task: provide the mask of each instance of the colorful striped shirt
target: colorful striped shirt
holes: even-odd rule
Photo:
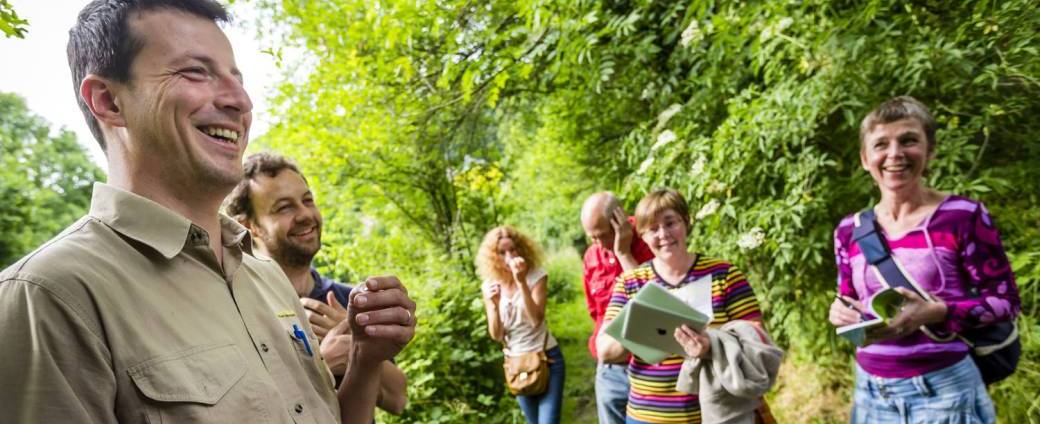
[[[735,319],[756,319],[761,317],[758,303],[751,288],[743,274],[734,266],[723,260],[697,255],[695,262],[685,277],[678,285],[672,286],[659,277],[650,262],[639,268],[627,272],[618,277],[604,320],[613,320],[632,297],[646,284],[653,282],[671,290],[677,290],[710,274],[711,284],[713,319],[710,324],[713,328]],[[629,364],[630,389],[627,416],[636,420],[649,423],[700,423],[700,408],[697,395],[679,392],[675,388],[684,358],[678,355],[667,358],[658,364],[647,363],[632,355]]]
[[[988,212],[980,202],[952,195],[944,199],[933,213],[914,229],[896,238],[891,238],[882,233],[895,257],[912,277],[925,289],[948,304],[947,321],[933,326],[935,330],[946,333],[1012,319],[1018,314],[1020,303],[1017,286],[997,230]],[[916,376],[952,365],[968,355],[968,347],[959,340],[943,343],[933,341],[920,330],[900,339],[883,341],[857,349],[856,358],[860,366],[870,374],[887,378],[903,378]],[[854,214],[843,219],[835,231],[835,250],[838,273],[838,292],[855,299],[867,299],[883,287],[873,272],[868,272],[864,255],[852,240]]]

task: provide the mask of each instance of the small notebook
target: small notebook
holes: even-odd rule
[[[886,288],[874,294],[865,305],[868,309],[868,314],[864,316],[861,322],[836,328],[838,335],[850,341],[859,347],[865,346],[870,331],[888,326],[888,320],[897,314],[904,300],[903,295],[891,288]]]

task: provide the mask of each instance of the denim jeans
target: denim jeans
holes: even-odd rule
[[[627,364],[621,363],[615,364],[599,363],[596,370],[595,385],[595,391],[598,419],[600,424],[624,424],[626,415],[626,409],[629,393],[629,384],[627,370]]]
[[[870,375],[857,365],[857,373],[851,422],[855,424],[890,424],[991,424],[995,422],[995,410],[978,370],[969,356],[954,365],[919,376],[907,378],[883,378]]]
[[[528,424],[558,424],[560,420],[565,373],[564,358],[558,345],[545,353],[550,361],[549,367],[549,382],[547,391],[541,395],[533,396],[517,396],[517,400],[526,419]]]

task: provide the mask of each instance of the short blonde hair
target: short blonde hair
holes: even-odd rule
[[[920,123],[924,131],[928,145],[928,152],[934,151],[936,144],[936,133],[937,123],[927,106],[911,96],[897,96],[882,103],[867,115],[861,123],[859,134],[861,149],[865,147],[866,136],[879,124],[886,124],[906,119],[915,119]]]
[[[528,270],[532,270],[542,265],[542,252],[536,243],[513,227],[507,225],[494,228],[486,234],[478,250],[475,262],[478,275],[485,280],[492,281],[512,281],[512,273],[498,249],[500,239],[508,238],[512,240],[518,254],[526,261]]]
[[[635,211],[636,227],[638,233],[641,234],[646,231],[658,214],[670,209],[676,212],[683,220],[686,225],[688,235],[691,225],[689,210],[689,206],[683,196],[675,190],[666,188],[662,189],[658,189],[646,195],[638,204]]]

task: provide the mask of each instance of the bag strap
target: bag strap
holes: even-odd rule
[[[902,287],[917,294],[927,301],[932,302],[939,301],[932,294],[922,288],[893,255],[887,243],[881,235],[876,220],[876,216],[872,206],[856,214],[854,218],[853,240],[860,249],[879,281],[886,287],[893,288]],[[919,329],[936,342],[947,342],[959,337],[958,333],[954,333],[944,336],[936,334],[930,329],[923,325]]]
[[[934,297],[920,286],[913,277],[909,275],[892,254],[887,242],[882,238],[876,222],[876,217],[872,207],[856,214],[855,221],[855,226],[853,230],[853,239],[860,249],[883,285],[890,288],[902,287],[916,293],[927,301],[937,301]]]

